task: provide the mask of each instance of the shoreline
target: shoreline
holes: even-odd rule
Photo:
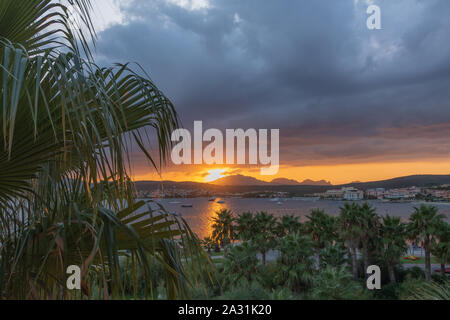
[[[450,201],[434,201],[412,200],[390,200],[382,199],[384,200],[376,199],[347,200],[343,199],[331,199],[312,197],[284,197],[286,198],[278,197],[253,197],[231,196],[214,196],[210,197],[202,196],[197,197],[164,197],[158,198],[144,197],[140,197],[136,199],[141,200],[157,201],[164,200],[171,200],[206,199],[210,199],[215,197],[216,200],[223,199],[238,199],[261,200],[268,200],[279,199],[279,201],[320,201],[348,202],[374,202],[378,203],[399,204],[415,204],[422,205],[420,204],[437,205],[450,205]]]

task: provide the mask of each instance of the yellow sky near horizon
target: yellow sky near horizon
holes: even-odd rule
[[[450,161],[444,161],[442,158],[437,160],[382,163],[384,162],[370,163],[326,165],[304,166],[281,166],[277,175],[273,176],[262,176],[258,168],[253,167],[205,166],[186,165],[163,170],[161,179],[151,168],[148,168],[151,173],[145,174],[141,169],[133,177],[135,181],[144,180],[165,180],[180,181],[211,182],[218,178],[229,175],[238,174],[249,176],[265,181],[270,181],[277,178],[286,178],[301,181],[308,179],[316,181],[321,180],[326,180],[336,185],[348,183],[356,181],[364,182],[382,180],[403,176],[422,174],[450,174]]]

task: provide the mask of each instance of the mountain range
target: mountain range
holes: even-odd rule
[[[445,184],[450,184],[450,175],[415,175],[377,181],[365,182],[356,182],[340,185],[334,185],[324,180],[319,181],[305,180],[301,182],[292,179],[280,178],[275,179],[270,182],[261,181],[255,178],[241,175],[233,175],[215,181],[211,183],[204,183],[185,181],[186,182],[163,181],[140,181],[136,182],[137,189],[150,189],[159,188],[162,184],[168,186],[176,186],[192,188],[198,188],[221,189],[226,188],[253,189],[257,189],[266,188],[276,190],[280,189],[299,190],[326,190],[332,188],[338,188],[351,186],[365,190],[371,188],[384,188],[388,189],[395,188],[401,188],[413,186],[420,187],[428,187],[437,186]]]
[[[186,182],[163,181],[136,181],[136,188],[141,191],[153,191],[162,189],[195,190],[210,192],[213,194],[265,192],[286,192],[293,196],[303,196],[334,189],[351,186],[360,189],[365,190],[373,188],[383,188],[388,189],[409,187],[413,186],[420,187],[431,187],[446,184],[450,184],[450,175],[414,175],[412,176],[400,177],[386,180],[367,182],[356,182],[343,185],[332,185],[325,181],[316,181],[306,180],[302,182],[289,179],[276,179],[270,182],[265,182],[251,177],[241,176],[232,176],[223,178],[212,183],[204,183],[185,181]]]
[[[283,178],[279,178],[275,179],[270,182],[263,181],[252,177],[241,175],[232,175],[217,180],[210,183],[219,186],[267,186],[271,185],[276,186],[298,186],[302,185],[313,186],[329,186],[333,185],[329,182],[324,180],[316,181],[310,180],[308,179],[301,182],[291,179]]]

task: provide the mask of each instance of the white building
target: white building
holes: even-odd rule
[[[411,199],[415,197],[417,194],[421,193],[421,189],[416,187],[409,187],[411,188],[406,188],[392,189],[388,190],[385,195],[385,198],[393,200],[407,199]]]
[[[355,188],[351,187],[349,188],[343,188],[344,194],[343,198],[346,200],[351,201],[356,201],[364,199],[364,192]]]
[[[344,194],[344,190],[342,189],[335,189],[331,190],[327,190],[324,196],[327,198],[343,198]]]
[[[383,199],[384,196],[386,192],[387,191],[383,188],[377,188],[373,189],[370,189],[366,190],[366,196],[369,198]]]

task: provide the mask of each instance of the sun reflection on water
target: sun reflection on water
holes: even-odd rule
[[[203,225],[201,228],[202,230],[202,234],[207,236],[211,236],[213,230],[212,227],[213,223],[212,219],[216,214],[216,212],[226,209],[229,209],[227,202],[223,203],[224,204],[216,202],[222,199],[217,199],[214,201],[209,201],[209,203],[207,209],[208,214],[207,215],[207,219],[204,220]]]

